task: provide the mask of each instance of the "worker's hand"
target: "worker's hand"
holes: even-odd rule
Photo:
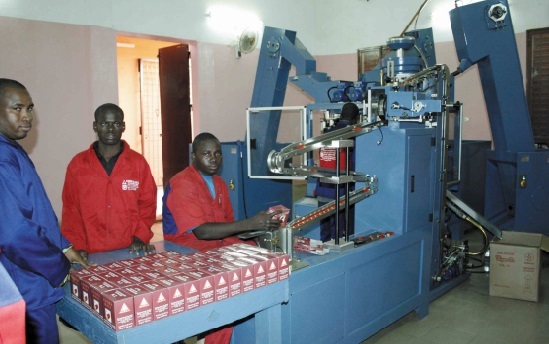
[[[272,217],[282,212],[277,210],[271,213],[267,213],[266,211],[262,211],[257,214],[252,218],[255,223],[255,229],[262,230],[266,230],[271,231],[280,228],[281,220],[275,219]]]
[[[155,253],[155,246],[146,244],[140,239],[138,237],[134,237],[134,239],[132,243],[129,248],[129,252],[131,253],[135,253],[136,255],[140,255],[140,251],[144,255]]]
[[[83,259],[87,261],[88,259],[88,252],[84,250],[76,250],[82,257]]]
[[[65,255],[72,265],[73,264],[78,264],[85,268],[87,268],[96,264],[91,263],[87,261],[87,252],[83,251],[85,252],[85,258],[80,252],[82,251],[73,250],[75,249],[71,248],[66,252],[65,251]]]

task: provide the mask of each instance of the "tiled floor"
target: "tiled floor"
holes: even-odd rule
[[[419,321],[413,312],[364,341],[362,344],[478,344],[549,344],[549,254],[544,254],[542,258],[542,276],[540,298],[538,303],[488,296],[489,275],[485,273],[472,273],[471,277],[444,295],[435,300],[430,304],[428,316]],[[70,344],[91,343],[88,339],[78,332],[67,328],[60,324],[61,344]],[[160,225],[155,225],[154,230],[156,238],[161,238]],[[473,232],[470,242],[476,240]]]
[[[549,344],[549,254],[544,253],[542,259],[540,299],[539,303],[489,296],[489,273],[472,273],[468,279],[444,295],[430,303],[429,315],[422,320],[418,320],[415,313],[411,313],[363,342],[362,344],[430,344],[442,343],[447,344]],[[473,241],[476,239],[473,232]]]

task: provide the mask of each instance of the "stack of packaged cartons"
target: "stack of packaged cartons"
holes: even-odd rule
[[[245,292],[287,279],[290,272],[288,255],[245,244],[236,244],[212,250],[185,255],[177,252],[168,251],[91,267],[71,272],[71,289],[72,297],[80,302],[87,309],[116,331],[143,325],[189,310],[238,295]]]

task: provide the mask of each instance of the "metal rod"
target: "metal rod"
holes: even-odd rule
[[[339,181],[336,185],[336,189],[335,204],[336,207],[335,212],[335,244],[339,246],[339,221],[340,203],[339,200],[338,202],[340,190],[340,186]],[[340,168],[340,149],[336,147],[336,177],[339,179],[341,173]]]
[[[350,187],[348,182],[346,182],[345,185],[345,215],[344,219],[345,237],[345,242],[349,242],[349,217],[350,213],[349,206],[349,201],[348,203]],[[350,161],[350,152],[349,147],[346,147],[346,162],[345,175],[349,177],[350,167],[349,165]]]
[[[418,10],[412,18],[408,24],[403,30],[400,35],[400,36],[404,36],[405,33],[412,24],[417,17],[418,17],[425,6],[429,0],[425,0],[421,5]]]

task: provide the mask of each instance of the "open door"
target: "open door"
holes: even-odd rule
[[[168,47],[159,49],[159,66],[161,98],[162,124],[162,139],[163,185],[165,188],[171,177],[179,172],[189,165],[189,145],[192,141],[190,92],[189,81],[189,61],[190,55],[187,43]]]

